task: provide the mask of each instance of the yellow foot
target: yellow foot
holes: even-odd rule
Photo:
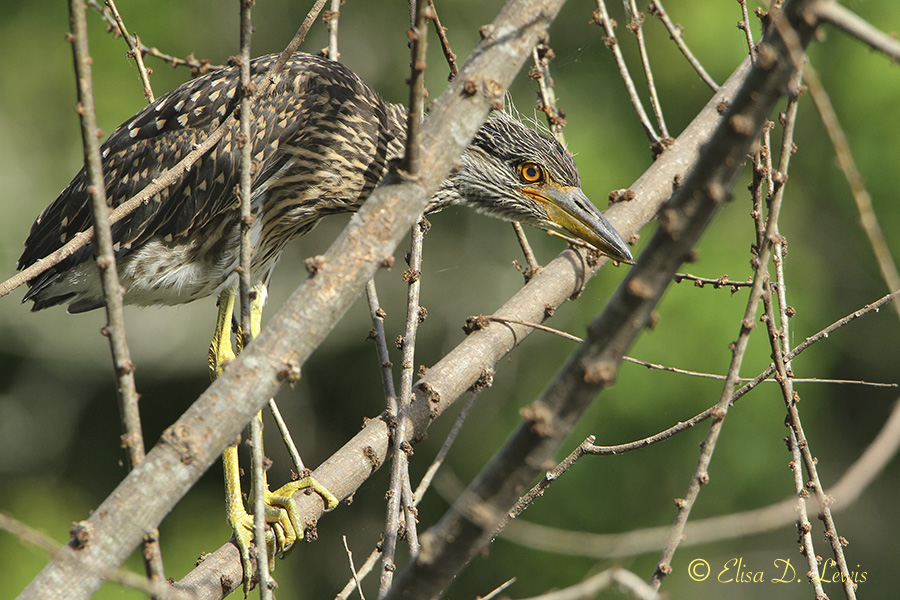
[[[326,511],[331,510],[337,506],[338,500],[333,494],[312,477],[306,477],[288,483],[273,492],[266,491],[265,501],[266,523],[272,527],[267,528],[266,539],[269,572],[273,572],[275,555],[283,556],[288,553],[296,542],[304,539],[304,525],[301,521],[298,508],[292,496],[296,491],[309,488],[319,494],[323,499]],[[253,541],[253,515],[248,513],[240,506],[228,514],[228,521],[234,532],[235,542],[241,554],[244,582],[243,587],[245,598],[249,592],[253,573],[250,557],[250,547]]]

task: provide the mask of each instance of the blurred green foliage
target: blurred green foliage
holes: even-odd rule
[[[0,303],[0,509],[62,542],[71,523],[85,518],[125,474],[112,377],[101,312],[73,317],[58,309],[29,315],[18,291]],[[10,276],[31,222],[79,170],[81,146],[64,2],[3,2],[0,36],[0,277]],[[786,270],[792,307],[792,344],[887,292],[843,177],[811,101],[803,97],[781,229],[790,244]],[[598,27],[590,24],[590,4],[570,2],[550,31],[556,92],[568,119],[567,142],[578,159],[587,195],[603,207],[609,190],[628,187],[653,160]],[[565,529],[608,533],[669,524],[674,516],[673,498],[684,495],[706,425],[657,446],[622,456],[586,460],[554,485],[522,518]],[[422,302],[430,316],[421,330],[417,363],[431,365],[463,337],[460,327],[466,316],[491,312],[518,289],[522,278],[509,263],[521,257],[509,226],[457,209],[435,216],[426,244]],[[825,28],[809,55],[832,97],[896,258],[900,203],[896,202],[900,151],[900,78],[895,65],[832,28]],[[363,417],[380,413],[383,402],[366,308],[360,301],[306,366],[301,384],[278,397],[306,460],[315,466],[357,431]],[[775,385],[765,384],[731,410],[694,518],[760,507],[793,495],[783,428],[784,408]],[[205,349],[215,320],[213,298],[176,308],[127,310],[148,445],[207,385]],[[746,291],[699,289],[687,282],[671,287],[658,309],[659,322],[642,336],[629,354],[652,362],[723,374],[745,305]],[[482,394],[445,468],[462,482],[468,482],[520,421],[518,409],[538,396],[573,348],[573,343],[538,332],[498,366],[493,389]],[[591,433],[604,445],[645,437],[693,415],[718,400],[721,383],[653,371],[625,363],[616,386],[603,394],[573,435],[569,448]],[[282,597],[331,597],[348,577],[340,536],[345,533],[358,562],[380,537],[386,474],[381,471],[357,493],[353,503],[321,520],[317,544],[301,546],[275,570]],[[805,428],[825,485],[833,484],[874,437],[892,406],[897,390],[826,384],[798,384]],[[237,51],[237,6],[212,0],[133,2],[118,3],[128,25],[145,43],[177,56],[192,54],[221,64]],[[448,597],[467,598],[486,593],[513,576],[519,579],[506,593],[519,597],[566,586],[615,563],[650,577],[657,553],[614,562],[541,553],[500,539],[454,583]],[[349,2],[343,6],[340,23],[341,59],[391,101],[405,101],[408,57],[404,2]],[[807,585],[697,583],[687,576],[687,565],[697,557],[719,566],[740,557],[748,570],[777,575],[773,560],[790,559],[802,573],[793,525],[769,534],[680,549],[663,589],[674,597],[787,598],[812,596]],[[900,521],[892,509],[898,493],[898,466],[892,463],[856,504],[836,516],[852,569],[868,572],[860,594],[874,598],[890,594]],[[796,376],[898,381],[898,316],[886,308],[841,330],[793,363]],[[160,527],[168,576],[178,579],[192,568],[196,556],[227,541],[220,467],[215,466]],[[722,82],[746,54],[738,3],[693,1],[671,4],[671,17],[685,26],[686,40],[714,78]],[[89,16],[99,122],[108,133],[145,104],[133,63],[93,11]],[[697,261],[685,268],[701,276],[747,279],[753,237],[744,178],[697,249]],[[670,130],[676,135],[711,95],[650,16],[644,28]],[[279,51],[298,27],[307,3],[270,0],[254,8],[254,55]],[[456,53],[463,61],[478,40],[478,27],[492,19],[500,3],[454,0],[436,3]],[[302,279],[302,258],[321,252],[346,220],[335,217],[289,249],[277,271],[269,302],[274,310]],[[0,531],[0,598],[14,597],[47,561],[43,553]],[[580,335],[626,272],[607,267],[576,301],[563,306],[549,324]],[[400,266],[377,276],[390,339],[400,332],[405,293]],[[881,28],[898,29],[900,15],[893,0],[872,0],[852,6]],[[416,450],[413,471],[420,476],[451,424],[445,417]],[[149,58],[157,96],[183,82],[190,74]],[[751,344],[742,375],[752,377],[769,363],[769,352],[760,327]],[[432,35],[427,80],[433,98],[445,86],[446,68]],[[511,91],[519,111],[531,116],[535,85],[522,73]],[[421,506],[421,527],[431,524],[451,500],[432,493]],[[530,234],[539,257],[546,262],[561,248],[560,240]],[[273,483],[287,479],[289,462],[273,439]],[[633,40],[621,25],[621,43],[643,94]],[[315,53],[328,42],[320,20],[302,49]],[[107,584],[97,597],[138,598],[139,593]],[[610,3],[619,24],[626,22],[619,3]],[[817,552],[831,555],[817,529]],[[825,589],[834,598],[842,593],[831,583]],[[128,567],[143,570],[135,556]]]

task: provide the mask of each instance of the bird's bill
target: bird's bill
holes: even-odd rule
[[[596,208],[578,187],[559,187],[547,186],[539,191],[534,189],[523,189],[522,191],[541,203],[546,211],[548,219],[560,232],[567,233],[591,245],[604,254],[620,262],[633,263],[633,257],[625,241],[604,216]]]

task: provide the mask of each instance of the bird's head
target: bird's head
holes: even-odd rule
[[[452,188],[454,202],[470,206],[482,213],[506,220],[524,223],[544,230],[553,231],[580,239],[617,261],[633,263],[632,255],[621,236],[582,192],[577,168],[571,156],[558,141],[541,135],[512,118],[500,114],[485,122],[462,158],[461,168],[451,174],[445,184]]]

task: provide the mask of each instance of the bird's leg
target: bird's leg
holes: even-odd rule
[[[274,492],[269,492],[265,471],[263,477],[265,493],[266,522],[272,526],[266,535],[270,571],[274,570],[274,557],[277,551],[283,555],[290,550],[295,543],[304,538],[304,527],[292,494],[301,489],[311,488],[323,498],[326,510],[333,509],[339,501],[332,493],[314,479],[308,476],[286,484]],[[234,533],[235,542],[241,554],[245,597],[249,591],[253,573],[249,551],[253,538],[253,517],[245,508],[241,491],[237,441],[223,452],[223,465],[225,477],[227,520]],[[226,360],[234,359],[230,338],[231,332],[230,327],[234,306],[235,290],[231,289],[222,293],[219,300],[219,312],[216,331],[209,352],[210,371],[213,380],[221,374]],[[262,310],[265,303],[266,289],[263,283],[255,285],[251,298],[251,337],[255,337],[260,330]],[[243,349],[243,339],[239,332],[237,338],[237,352]],[[261,412],[255,417],[261,420]]]
[[[236,545],[240,551],[243,570],[243,585],[245,598],[249,592],[252,572],[249,550],[253,538],[252,527],[252,516],[246,511],[242,497],[240,477],[241,473],[238,452],[239,438],[225,449],[222,456],[225,487],[227,522],[233,531]],[[208,359],[211,380],[217,379],[222,373],[227,362],[236,358],[231,339],[236,290],[232,287],[222,292],[218,300],[218,312],[215,332],[209,348]],[[249,521],[249,528],[245,525]]]
[[[231,341],[232,320],[235,302],[236,290],[232,287],[222,292],[217,301],[218,312],[215,332],[209,348],[208,359],[211,380],[217,379],[221,374],[226,363],[236,357]]]

